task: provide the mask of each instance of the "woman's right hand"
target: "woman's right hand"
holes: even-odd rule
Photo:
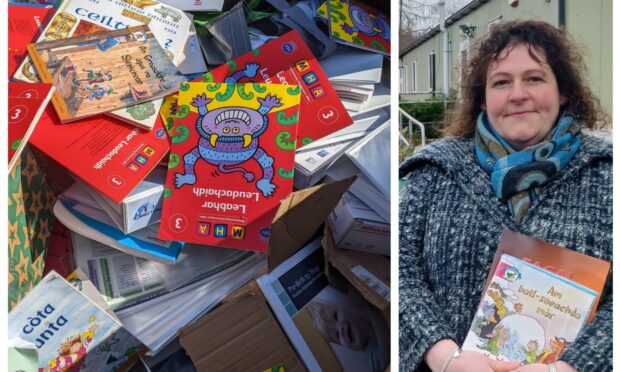
[[[469,351],[462,351],[458,357],[452,359],[447,365],[446,372],[465,372],[469,371],[482,372],[508,372],[519,367],[520,363],[518,361],[512,362],[505,362],[493,360],[480,353]],[[440,341],[433,345],[427,352],[425,356],[425,361],[432,371],[437,372],[441,371],[443,365],[458,345],[452,340],[446,339]]]

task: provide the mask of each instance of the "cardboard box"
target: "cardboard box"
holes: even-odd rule
[[[194,323],[178,331],[179,340],[198,370],[230,371],[243,370],[260,371],[281,364],[286,371],[304,371],[305,367],[299,359],[265,300],[254,280],[243,289],[228,296],[220,306]],[[268,265],[270,271],[320,233],[326,218],[355,179],[355,177],[332,183],[320,185],[295,192],[282,201],[273,222],[269,248]],[[336,249],[329,235],[323,241],[326,256],[329,261],[326,268],[330,281],[339,275],[352,283],[370,303],[379,308],[389,325],[389,292],[386,298],[379,293],[385,293],[386,285],[389,291],[389,259],[383,256]],[[378,279],[383,287],[368,279],[371,276]]]
[[[390,256],[390,224],[384,221],[379,215],[351,193],[346,192],[343,196],[338,204],[328,218],[328,226],[337,247],[342,248],[381,255]]]
[[[337,288],[342,288],[344,285],[343,280],[346,280],[359,290],[363,297],[380,310],[390,326],[390,301],[391,297],[390,282],[390,259],[383,256],[361,252],[340,249],[335,246],[334,241],[328,228],[325,228],[325,233],[322,243],[325,252],[326,260],[326,274],[330,283]]]
[[[305,371],[303,365],[297,356],[270,310],[262,294],[254,293],[246,293],[223,304],[193,324],[182,329],[178,333],[180,342],[194,363],[198,371],[261,371],[281,364],[286,371]]]

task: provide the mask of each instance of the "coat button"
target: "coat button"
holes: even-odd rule
[[[457,171],[461,171],[463,169],[463,165],[459,163],[455,163],[453,168]]]
[[[476,195],[480,195],[480,194],[484,193],[485,189],[484,185],[480,184],[475,184],[473,190]]]

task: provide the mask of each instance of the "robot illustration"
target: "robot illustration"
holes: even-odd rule
[[[376,16],[367,12],[367,11],[360,7],[352,4],[349,5],[349,13],[354,26],[352,27],[346,23],[343,27],[344,31],[349,34],[356,32],[358,32],[368,36],[376,36],[388,41],[390,40],[390,25],[382,15]]]
[[[201,158],[210,164],[217,166],[221,173],[241,172],[248,183],[254,181],[255,175],[241,166],[245,162],[252,158],[262,167],[263,177],[256,182],[256,188],[266,197],[272,196],[277,186],[271,182],[274,176],[273,159],[259,145],[259,137],[266,131],[268,124],[267,114],[272,108],[281,106],[281,100],[277,96],[269,94],[263,98],[256,99],[260,104],[258,110],[246,107],[223,107],[209,112],[206,106],[213,100],[203,95],[197,95],[190,104],[198,108],[200,115],[196,122],[196,127],[200,137],[198,145],[183,156],[185,174],[175,173],[175,187],[179,188],[186,184],[193,185],[196,181],[194,170],[195,162]]]

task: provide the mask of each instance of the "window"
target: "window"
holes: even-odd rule
[[[411,89],[412,92],[417,92],[417,61],[413,60],[415,61],[412,61],[412,67],[411,76],[412,74],[411,80],[412,84]]]
[[[407,79],[407,65],[404,65],[400,67],[400,92],[402,93],[406,93],[407,91],[406,85]]]
[[[428,81],[429,91],[434,92],[436,89],[436,78],[435,69],[436,65],[435,60],[435,53],[433,50],[428,56]]]

